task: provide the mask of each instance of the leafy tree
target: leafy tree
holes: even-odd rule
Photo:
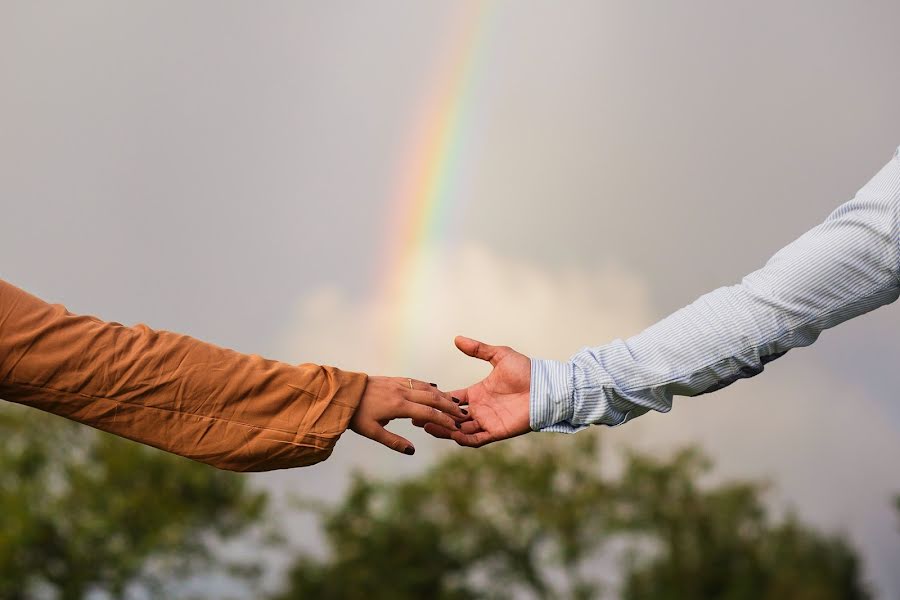
[[[151,593],[163,594],[162,581],[219,565],[210,547],[212,541],[234,536],[262,518],[266,496],[250,491],[241,477],[92,430],[43,413],[9,406],[0,409],[0,550],[0,598],[13,600],[38,596],[77,600],[99,592],[120,599],[135,585]]]
[[[595,533],[603,529],[604,510],[610,492],[595,474],[595,436],[580,436],[565,454],[555,444],[528,445],[504,444],[479,452],[452,453],[420,477],[398,482],[378,482],[358,475],[342,503],[334,508],[318,507],[333,557],[324,563],[303,555],[290,571],[286,590],[275,599],[316,598],[324,600],[365,597],[372,600],[404,598],[466,599],[511,597],[517,593],[547,598],[567,589],[571,596],[588,597],[593,586],[582,578],[577,568],[601,540]],[[566,573],[566,585],[552,584],[545,564]]]
[[[700,480],[711,465],[697,450],[684,450],[663,461],[638,454],[628,455],[620,476],[602,477],[596,436],[585,432],[574,438],[526,440],[451,454],[419,477],[384,483],[358,476],[344,500],[336,507],[318,507],[331,555],[321,560],[302,554],[291,569],[285,589],[272,599],[405,598],[593,598],[606,590],[591,574],[602,560],[614,564],[617,548],[626,547],[618,597],[648,599],[714,598],[745,599],[785,598],[818,600],[867,598],[855,554],[842,538],[825,536],[802,525],[793,517],[773,524],[762,501],[763,487],[751,481],[701,487]]]
[[[673,600],[703,598],[717,598],[733,600],[777,600],[782,599],[849,600],[869,598],[868,593],[860,581],[860,563],[851,547],[840,537],[823,535],[803,526],[793,516],[778,524],[771,523],[762,501],[763,488],[759,484],[746,482],[727,484],[710,489],[701,488],[697,482],[711,469],[711,463],[693,448],[676,453],[669,461],[635,454],[631,455],[619,486],[618,527],[649,536],[656,548],[656,552],[630,558],[622,596],[626,600]]]

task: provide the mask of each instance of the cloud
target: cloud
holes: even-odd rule
[[[461,355],[452,344],[453,336],[463,334],[496,344],[511,345],[525,352],[548,358],[566,358],[578,344],[585,345],[636,332],[652,318],[646,285],[637,277],[610,263],[590,273],[573,269],[551,272],[496,254],[480,246],[466,245],[442,262],[440,273],[417,300],[416,314],[426,314],[417,331],[399,331],[396,307],[381,298],[368,298],[356,303],[334,288],[321,288],[301,301],[281,348],[281,355],[297,361],[314,361],[374,373],[394,373],[438,380],[443,387],[463,386],[485,371],[482,365]],[[415,349],[411,356],[400,361],[383,351],[398,334]]]
[[[851,383],[818,364],[815,348],[794,351],[768,366],[764,374],[708,396],[676,399],[672,413],[646,415],[626,425],[603,432],[606,450],[635,447],[663,455],[687,443],[699,443],[716,460],[716,478],[762,478],[774,483],[773,505],[798,509],[805,519],[827,529],[847,531],[863,552],[871,576],[889,593],[896,590],[892,565],[900,559],[900,532],[888,502],[891,493],[900,492],[900,473],[895,464],[900,452],[900,440],[877,402]],[[353,300],[334,288],[319,289],[300,301],[282,342],[282,355],[296,361],[313,361],[371,373],[409,375],[437,382],[446,389],[463,386],[487,373],[486,365],[462,355],[451,345],[453,336],[460,333],[498,344],[508,344],[532,356],[566,358],[579,348],[634,334],[660,317],[650,304],[647,285],[640,276],[610,263],[590,272],[574,269],[551,271],[470,244],[448,258],[421,301],[428,318],[411,339],[416,353],[403,364],[382,350],[397,328],[396,309],[377,297]],[[394,476],[415,472],[452,447],[434,440],[408,426],[400,425],[395,429],[411,438],[417,446],[417,461],[387,452],[356,436],[345,435],[330,461],[299,474],[270,474],[261,480],[277,488],[313,488],[323,498],[338,498],[350,470],[356,467],[378,476]]]

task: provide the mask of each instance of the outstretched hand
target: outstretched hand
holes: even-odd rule
[[[493,368],[489,375],[479,382],[464,389],[451,392],[452,396],[460,400],[462,405],[468,405],[470,420],[463,422],[458,429],[434,422],[422,423],[426,431],[436,437],[452,439],[462,446],[479,447],[495,441],[511,438],[529,432],[531,362],[528,357],[508,347],[488,345],[469,338],[457,336],[454,343],[461,351],[469,356],[490,362]]]
[[[448,394],[437,389],[434,385],[409,378],[369,376],[362,399],[349,424],[351,430],[404,454],[411,455],[416,451],[413,444],[406,439],[389,431],[385,427],[391,420],[399,418],[410,418],[420,426],[428,424],[446,429],[457,429],[457,423],[468,419],[467,412]]]

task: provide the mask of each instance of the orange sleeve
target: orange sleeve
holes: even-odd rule
[[[224,469],[239,471],[261,471],[309,465],[326,459],[349,422],[365,389],[366,375],[313,364],[294,366],[228,350],[171,332],[153,330],[144,325],[129,327],[71,314],[61,305],[50,305],[0,279],[0,398],[57,414],[86,425]]]

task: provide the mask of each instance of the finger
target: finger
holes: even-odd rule
[[[460,407],[458,402],[452,400],[450,395],[432,390],[433,391],[417,391],[413,390],[405,394],[409,401],[413,402],[434,408],[454,417],[457,420],[469,420],[468,410]]]
[[[425,431],[434,435],[433,431],[439,431],[443,434],[435,437],[449,438],[450,430],[443,426],[434,424],[430,422],[416,419],[412,419],[412,424],[425,430]],[[461,430],[465,423],[457,422],[456,425],[456,430]],[[481,429],[477,429],[469,432],[479,431]]]
[[[451,432],[451,437],[455,442],[461,446],[472,447],[480,447],[489,443],[493,440],[488,432],[483,431],[478,433],[470,434],[465,434],[460,431]]]
[[[483,431],[483,429],[479,423],[475,420],[471,420],[460,424],[459,432],[460,431],[465,434],[474,434]]]
[[[505,347],[494,346],[462,336],[457,336],[454,341],[458,349],[469,356],[490,362],[492,365],[496,366],[496,362],[500,359]]]
[[[376,424],[369,429],[367,427],[363,434],[373,440],[382,444],[391,449],[404,454],[412,455],[416,452],[413,444],[404,438],[389,431]]]
[[[469,404],[469,397],[468,388],[463,388],[465,389],[454,390],[447,393],[451,398],[454,402],[459,401],[458,403],[462,406],[465,406]]]
[[[444,439],[450,439],[451,437],[452,431],[443,427],[430,423],[424,424],[424,429],[426,432],[434,437]]]
[[[450,416],[432,407],[412,402],[405,402],[398,412],[398,416],[411,418],[411,419],[434,424],[452,430],[457,428],[456,421]]]
[[[421,381],[413,378],[401,377],[395,377],[394,380],[404,388],[409,389],[423,391],[433,391],[437,389],[437,384]]]

